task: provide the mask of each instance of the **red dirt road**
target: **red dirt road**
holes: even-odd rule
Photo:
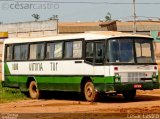
[[[71,118],[77,119],[87,115],[88,114],[93,114],[92,119],[95,117],[99,118],[98,115],[99,113],[101,116],[101,118],[106,116],[108,116],[104,114],[120,115],[123,117],[130,118],[135,116],[139,116],[142,118],[142,114],[156,114],[157,115],[152,115],[150,116],[155,116],[156,118],[160,118],[160,90],[156,90],[152,91],[138,91],[135,100],[131,102],[126,102],[121,95],[120,95],[113,97],[108,97],[104,100],[99,102],[93,103],[82,101],[80,101],[76,99],[70,99],[64,100],[60,99],[60,100],[56,99],[52,99],[32,100],[23,100],[21,101],[8,103],[0,104],[0,112],[2,113],[1,117],[4,119],[6,118],[3,118],[9,115],[7,114],[11,114],[8,116],[15,116],[15,118],[17,113],[19,117],[28,118],[32,119],[33,118],[37,119],[38,118],[44,119],[55,118],[62,119],[60,118],[73,119]],[[140,113],[141,115],[127,115],[130,114],[138,114],[136,113]],[[89,115],[90,117],[91,119],[91,115]],[[44,116],[39,116],[42,115]]]

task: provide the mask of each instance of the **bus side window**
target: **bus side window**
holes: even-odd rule
[[[82,41],[74,41],[73,44],[73,58],[82,58]]]
[[[6,60],[8,61],[12,59],[12,46],[6,46]]]
[[[62,49],[63,43],[62,42],[58,42],[56,43],[47,43],[46,57],[48,59],[61,59],[62,57]]]
[[[31,44],[30,47],[30,55],[29,56],[31,57],[28,57],[32,60],[39,59],[43,59],[44,57],[44,44],[42,43],[38,43],[36,44]]]
[[[72,59],[78,58],[82,58],[82,41],[70,41],[68,42],[69,41],[65,42],[65,48],[64,57],[67,58],[74,58]]]
[[[95,46],[96,46],[96,51],[95,55],[96,53],[95,58],[95,63],[101,63],[102,64],[104,60],[104,43],[102,42],[97,42]]]
[[[65,50],[64,57],[67,58],[72,58],[73,56],[73,42],[65,42]]]
[[[14,49],[13,59],[16,60],[20,60],[20,56],[21,46],[19,45],[15,45],[13,49]]]
[[[21,60],[27,60],[28,56],[28,45],[26,44],[22,45],[21,46],[21,51],[20,52]]]
[[[86,47],[85,56],[86,61],[93,63],[93,55],[94,47],[94,43],[92,42],[88,43],[86,43]]]
[[[14,50],[13,55],[13,59],[16,60],[23,60],[21,61],[26,60],[27,60],[28,52],[28,45],[26,44],[23,44],[19,45],[14,45],[13,50]]]

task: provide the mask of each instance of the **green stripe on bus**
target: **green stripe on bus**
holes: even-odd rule
[[[81,81],[83,78],[83,76],[72,76],[68,77],[70,76],[64,77],[66,76],[62,77],[63,76],[58,77],[54,76],[50,77],[44,76],[35,76],[34,78],[38,84],[38,88],[41,90],[54,90],[71,91],[80,91],[81,89],[80,90],[81,86],[80,88]],[[5,77],[8,84],[10,84],[10,86],[15,86],[15,84],[17,84],[16,86],[20,86],[18,87],[25,89],[23,88],[27,88],[26,85],[28,77],[26,76],[7,76]],[[105,84],[110,83],[114,83],[114,77],[92,77],[94,76],[90,77],[95,85],[97,86],[101,86],[98,88],[101,89],[100,87],[105,87]]]
[[[11,74],[9,69],[7,63],[4,63],[4,68],[5,74],[10,75]]]

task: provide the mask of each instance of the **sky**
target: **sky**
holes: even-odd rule
[[[71,22],[82,21],[80,22],[89,21],[93,21],[104,20],[108,12],[110,12],[113,20],[120,20],[125,21],[132,20],[133,12],[133,4],[122,4],[125,3],[133,3],[133,0],[0,0],[0,22],[7,23],[23,22],[28,21],[33,21],[34,19],[31,14],[39,14],[40,16],[40,20],[46,20],[54,15],[58,15],[59,21],[64,22]],[[137,20],[144,19],[152,18],[157,19],[157,17],[160,17],[159,11],[160,5],[160,0],[136,0],[136,3],[143,3],[141,4],[136,4],[136,15],[139,16],[144,16],[142,17],[137,17]],[[90,3],[70,3],[73,2],[92,2],[92,4]],[[119,3],[117,4],[113,4],[101,3],[103,2],[114,3]],[[142,4],[144,3],[156,3],[154,4]],[[61,3],[63,2],[71,2],[69,3]],[[58,3],[53,3],[56,2]]]

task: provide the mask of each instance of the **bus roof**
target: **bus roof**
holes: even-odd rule
[[[111,31],[90,31],[90,32],[75,34],[59,34],[54,36],[50,36],[36,37],[21,37],[9,38],[4,41],[5,44],[19,43],[36,42],[50,41],[59,40],[63,40],[80,39],[90,40],[107,39],[111,38],[126,37],[139,37],[148,38],[152,38],[151,36],[136,34],[126,33]]]

